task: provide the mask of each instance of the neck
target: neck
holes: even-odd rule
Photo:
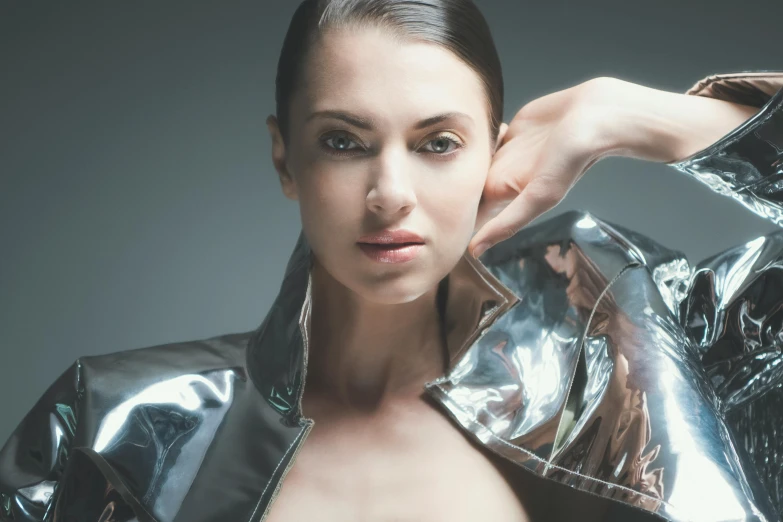
[[[446,351],[441,323],[438,286],[410,302],[389,305],[370,302],[338,282],[316,261],[313,266],[311,330],[305,393],[324,401],[368,412],[376,411],[389,401],[419,397],[425,383],[443,374],[446,364]]]

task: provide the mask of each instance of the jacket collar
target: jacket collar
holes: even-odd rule
[[[301,229],[295,247],[289,259],[279,293],[264,321],[253,334],[248,344],[247,359],[248,371],[263,397],[283,418],[288,425],[296,425],[301,415],[301,400],[307,367],[308,344],[310,332],[311,294],[313,253]],[[449,358],[448,373],[452,370],[466,350],[484,329],[521,300],[479,261],[466,252],[447,276],[447,297],[444,321]]]

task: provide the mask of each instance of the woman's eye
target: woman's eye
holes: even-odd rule
[[[358,151],[362,150],[362,146],[350,146],[357,143],[345,133],[331,133],[320,140],[322,146],[328,153],[336,155],[342,155],[353,154]],[[429,152],[437,156],[447,156],[464,145],[457,139],[450,137],[450,135],[442,134],[428,141],[424,147],[425,152]]]
[[[355,150],[360,147],[349,148],[351,143],[357,143],[346,135],[347,134],[340,133],[338,134],[331,134],[320,141],[325,147],[328,152],[339,154],[348,153]],[[332,140],[332,144],[327,143]]]
[[[457,140],[446,135],[440,135],[426,143],[434,145],[430,151],[438,155],[448,155],[458,148],[462,147],[462,143]],[[453,149],[449,150],[449,146],[453,145]]]

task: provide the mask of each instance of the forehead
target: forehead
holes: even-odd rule
[[[308,55],[299,90],[304,111],[302,117],[316,110],[347,109],[370,116],[379,121],[391,123],[407,120],[417,120],[441,112],[458,111],[467,113],[478,123],[489,118],[485,91],[478,74],[450,51],[438,45],[397,37],[382,28],[371,27],[355,30],[329,30],[319,39]]]

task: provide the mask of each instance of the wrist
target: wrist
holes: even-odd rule
[[[605,150],[603,156],[621,156],[660,162],[672,161],[683,148],[683,136],[689,133],[689,129],[681,114],[684,103],[680,96],[687,96],[658,90],[616,79],[614,84],[608,93],[603,116],[597,124],[601,145]]]
[[[608,155],[616,155],[667,163],[681,160],[707,147],[717,141],[756,113],[757,108],[705,97],[668,92],[616,80],[609,116],[599,122],[601,136]]]

